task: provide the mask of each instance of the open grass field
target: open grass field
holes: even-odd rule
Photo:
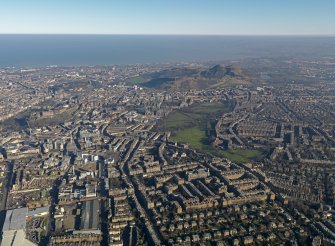
[[[132,84],[141,84],[146,82],[147,81],[144,77],[140,76],[136,76],[136,77],[129,78],[127,81],[127,83]]]
[[[188,108],[183,109],[175,112],[170,113],[167,117],[164,122],[166,129],[172,131],[177,129],[180,130],[194,126],[201,126],[201,129],[205,127],[210,118],[214,118],[219,115],[226,112],[230,112],[233,108],[234,104],[230,102],[220,103],[222,102],[214,102],[212,103],[205,103],[193,105]]]
[[[206,132],[198,127],[191,127],[193,128],[188,128],[180,131],[175,135],[172,138],[173,141],[183,143],[185,144],[189,144],[192,148],[202,151],[206,150],[208,148]]]
[[[222,150],[218,150],[211,146],[208,140],[208,136],[206,136],[206,131],[201,129],[198,127],[191,127],[193,128],[188,128],[180,131],[172,137],[172,140],[176,142],[187,144],[191,147],[202,152],[226,158],[233,162],[238,163],[245,163],[249,162],[253,159],[260,157],[262,154],[262,152],[258,150],[248,150],[244,149],[228,150],[226,151]]]
[[[191,117],[187,114],[180,112],[175,112],[171,114],[170,114],[168,118],[165,121],[167,129],[172,130],[170,129],[179,128],[183,128],[188,126],[192,124],[193,120],[194,121],[192,117]]]
[[[225,150],[219,150],[213,147],[210,143],[210,136],[207,135],[209,131],[208,127],[210,119],[223,113],[232,110],[233,105],[229,104],[225,104],[218,102],[213,103],[208,103],[198,104],[190,107],[170,114],[165,120],[165,126],[167,130],[171,130],[173,132],[172,136],[172,140],[176,142],[187,144],[192,148],[196,149],[199,151],[210,154],[226,158],[237,163],[245,163],[262,156],[262,152],[258,150],[252,150],[240,149],[224,151]]]
[[[225,151],[221,150],[217,150],[219,156],[220,155],[221,155],[233,162],[240,163],[244,163],[248,162],[253,159],[260,157],[263,154],[258,150],[251,150],[241,149],[237,149],[235,150],[231,150]]]

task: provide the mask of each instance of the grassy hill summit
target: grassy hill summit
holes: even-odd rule
[[[222,79],[227,77],[236,78],[243,78],[247,77],[246,73],[239,67],[231,65],[227,66],[219,65],[217,65],[207,70],[201,72],[200,75],[203,77],[211,79]]]
[[[191,90],[212,89],[231,86],[246,84],[250,84],[251,77],[245,70],[237,66],[230,65],[228,66],[220,65],[216,65],[205,70],[203,67],[192,68],[186,67],[168,69],[157,72],[143,76],[141,86],[164,90],[183,91]]]

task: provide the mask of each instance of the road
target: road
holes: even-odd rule
[[[149,217],[147,213],[140,203],[138,199],[139,190],[134,185],[134,184],[126,171],[126,164],[131,161],[133,156],[140,144],[139,140],[135,139],[131,146],[125,155],[124,161],[120,161],[120,163],[119,164],[122,176],[129,187],[134,187],[136,191],[132,195],[132,197],[135,202],[136,207],[138,211],[144,219],[144,223],[146,227],[150,237],[154,245],[160,245],[162,244],[154,225],[153,224],[149,219]]]
[[[240,145],[244,146],[244,142],[238,137],[233,128],[239,123],[244,120],[250,115],[248,114],[245,115],[240,119],[236,121],[230,125],[228,131],[229,129],[229,131],[239,143]]]
[[[6,207],[9,189],[10,189],[11,185],[14,164],[11,162],[7,162],[6,167],[6,174],[5,183],[3,187],[2,193],[3,195],[2,200],[0,206],[0,230],[1,234],[0,239],[0,246],[2,242],[2,231],[6,216]]]
[[[108,208],[107,210],[108,204],[107,199],[101,199],[100,202],[100,214],[101,224],[102,240],[101,245],[108,245],[109,241],[109,231],[108,226],[109,228],[108,215]],[[104,178],[107,172],[107,169],[105,160],[100,160],[99,163],[100,168],[99,179],[99,187],[98,191],[101,198],[107,198],[108,192],[106,189],[105,180]]]
[[[51,201],[49,211],[49,224],[47,232],[47,235],[44,240],[42,245],[47,245],[49,241],[51,235],[54,233],[55,229],[55,223],[54,214],[56,210],[56,206],[58,203],[58,198],[59,188],[62,182],[62,180],[66,178],[73,165],[74,165],[75,157],[76,156],[72,155],[70,161],[70,163],[66,170],[65,169],[64,175],[60,176],[55,182],[50,192]]]
[[[129,239],[130,237],[129,246],[137,245],[136,244],[136,227],[135,227],[132,225],[130,225],[130,234]]]
[[[6,210],[7,199],[9,190],[11,185],[11,181],[13,172],[13,163],[9,162],[8,162],[6,166],[6,174],[5,185],[3,187],[3,198],[1,202],[0,211],[5,210]]]

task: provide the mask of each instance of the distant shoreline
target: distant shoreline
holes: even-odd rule
[[[61,66],[85,66],[108,65],[145,64],[157,64],[187,62],[206,62],[211,61],[218,62],[228,60],[236,60],[248,58],[290,56],[300,58],[314,58],[326,56],[335,56],[335,36],[249,36],[189,35],[116,35],[60,34],[0,34],[0,67],[38,67],[54,65]]]

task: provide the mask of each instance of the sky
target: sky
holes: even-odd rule
[[[170,34],[181,35],[335,35],[335,0],[0,0],[0,34],[151,34],[166,35]]]

